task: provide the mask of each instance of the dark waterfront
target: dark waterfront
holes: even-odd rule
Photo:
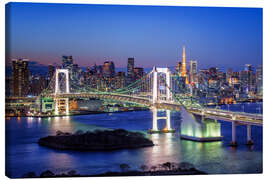
[[[194,164],[197,169],[204,171],[210,174],[215,173],[257,173],[262,172],[262,127],[252,126],[252,138],[254,142],[254,146],[250,147],[246,146],[246,126],[237,126],[237,141],[239,145],[237,148],[228,147],[231,140],[231,123],[227,122],[219,121],[221,125],[221,134],[223,138],[221,142],[211,142],[203,143],[184,140],[181,140],[179,136],[181,127],[181,112],[171,112],[171,126],[177,130],[175,134],[157,134],[149,135],[145,133],[152,127],[152,111],[136,111],[132,112],[115,113],[97,114],[65,117],[45,118],[38,118],[24,117],[20,119],[16,118],[12,118],[6,121],[6,174],[10,177],[20,177],[25,173],[32,171],[39,173],[48,169],[56,173],[66,172],[72,169],[76,170],[79,174],[96,174],[111,171],[120,171],[119,165],[123,163],[129,164],[132,169],[138,169],[143,164],[147,165],[148,167],[169,161],[172,162],[181,162],[185,161]],[[49,135],[54,135],[57,130],[72,132],[80,129],[84,131],[98,129],[116,129],[121,128],[128,130],[144,132],[147,136],[151,138],[156,146],[138,149],[124,150],[119,150],[108,152],[86,152],[64,151],[51,149],[39,146],[37,142],[39,138]],[[262,113],[262,103],[246,103],[226,106],[221,106],[222,109],[228,109],[234,111],[243,111],[253,113]],[[160,128],[165,125],[165,121],[160,120],[158,124]]]

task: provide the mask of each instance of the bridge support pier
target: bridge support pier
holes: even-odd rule
[[[203,109],[201,112],[201,121],[204,122],[205,116],[205,111]]]
[[[66,110],[66,115],[69,115],[69,99],[67,97],[65,102]]]
[[[167,116],[166,121],[166,126],[168,131],[172,130],[171,129],[170,118],[171,120],[170,116],[171,112],[170,114],[170,110],[166,110],[166,118]]]
[[[57,99],[54,99],[55,103],[55,115],[59,115],[58,103]]]
[[[60,113],[67,115],[69,115],[69,99],[67,98],[56,98],[54,99],[55,103],[55,115],[60,115]]]
[[[234,121],[232,121],[232,140],[230,144],[230,146],[237,146],[236,137],[236,122]]]
[[[158,131],[157,124],[157,110],[155,107],[153,110],[153,124],[152,131]]]
[[[152,129],[151,129],[147,132],[151,134],[154,133],[173,133],[176,131],[173,129],[171,129],[170,116],[170,110],[166,110],[165,113],[166,111],[166,116],[162,117],[158,117],[158,110],[157,108],[153,108],[153,124]],[[159,119],[163,119],[166,120],[166,127],[164,129],[160,130],[158,129],[157,122]]]
[[[245,144],[249,145],[253,145],[254,144],[251,138],[251,125],[247,125],[247,143]]]

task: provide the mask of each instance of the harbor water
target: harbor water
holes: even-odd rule
[[[171,112],[171,127],[176,129],[176,133],[170,134],[147,134],[147,130],[152,128],[152,111],[134,111],[132,112],[110,113],[59,117],[43,118],[23,117],[19,118],[15,117],[6,120],[6,174],[10,177],[19,177],[28,172],[32,171],[38,174],[46,170],[50,170],[55,173],[65,173],[70,170],[74,170],[83,175],[97,174],[109,171],[120,171],[119,165],[123,163],[129,164],[131,169],[138,170],[140,166],[144,164],[149,167],[167,162],[188,162],[193,164],[196,168],[209,174],[248,173],[258,173],[262,172],[262,127],[252,126],[252,139],[255,145],[251,146],[245,145],[247,139],[246,126],[237,126],[237,139],[238,147],[234,148],[229,146],[231,139],[231,123],[217,120],[218,126],[210,126],[206,131],[200,134],[208,134],[214,131],[222,136],[222,140],[215,142],[198,142],[180,139],[181,132],[200,131],[197,129],[190,129],[190,125],[181,126],[185,117],[181,116],[181,112]],[[117,129],[121,128],[132,131],[139,131],[143,133],[153,141],[155,146],[151,147],[110,151],[86,152],[56,150],[41,146],[37,143],[39,138],[55,134],[57,130],[68,132],[74,132],[78,130],[89,131],[97,129]],[[238,104],[221,106],[222,109],[229,110],[254,113],[262,113],[262,103],[247,103],[243,104]],[[165,120],[159,120],[158,125],[160,129],[165,126]],[[200,130],[205,131],[203,128]]]

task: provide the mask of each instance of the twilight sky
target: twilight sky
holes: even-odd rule
[[[94,63],[101,64],[106,60],[114,60],[116,67],[126,67],[128,57],[135,57],[135,66],[151,67],[155,65],[160,67],[175,66],[177,62],[182,55],[182,44],[186,45],[187,60],[193,59],[198,61],[198,67],[199,69],[217,66],[221,68],[238,67],[242,69],[245,64],[252,64],[256,67],[258,64],[262,64],[262,9],[258,8],[222,8],[188,7],[142,6],[98,5],[56,4],[15,3],[10,3],[6,6],[7,10],[6,18],[7,32],[7,47],[6,45],[7,59],[23,57],[42,64],[56,63],[60,64],[62,55],[72,55],[75,62],[82,66],[88,66]]]

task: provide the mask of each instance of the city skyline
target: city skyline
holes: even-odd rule
[[[262,9],[258,8],[223,8],[189,7],[143,6],[95,5],[88,5],[84,6],[77,4],[68,5],[20,3],[11,3],[7,5],[7,14],[12,11],[16,14],[10,18],[10,24],[6,27],[10,27],[10,41],[7,45],[7,60],[23,57],[45,65],[56,63],[61,65],[61,57],[63,54],[72,55],[79,66],[86,67],[95,63],[100,64],[107,60],[114,61],[116,67],[126,67],[127,58],[134,57],[139,67],[149,68],[155,65],[169,67],[176,66],[176,63],[182,59],[182,45],[186,45],[187,66],[192,59],[198,61],[198,67],[207,68],[212,66],[226,68],[236,67],[240,68],[247,64],[251,64],[255,66],[262,64]],[[50,14],[45,15],[49,10]],[[36,18],[41,18],[38,22]],[[28,19],[30,16],[35,18]]]

